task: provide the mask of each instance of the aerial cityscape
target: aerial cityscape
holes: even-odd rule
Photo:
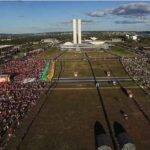
[[[150,1],[0,1],[0,102],[0,150],[150,150]]]

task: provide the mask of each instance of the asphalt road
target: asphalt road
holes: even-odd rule
[[[80,78],[60,78],[58,82],[61,83],[85,83],[90,82],[94,82],[96,81],[92,78],[94,77],[84,77]],[[132,79],[128,77],[96,77],[97,82],[102,82],[117,81],[131,81]],[[57,80],[55,77],[53,81],[55,82]]]

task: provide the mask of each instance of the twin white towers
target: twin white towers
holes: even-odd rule
[[[81,44],[81,19],[73,19],[73,43],[76,44]]]

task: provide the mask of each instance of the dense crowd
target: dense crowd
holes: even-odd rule
[[[20,60],[13,60],[8,62],[1,67],[1,74],[13,74],[13,76],[10,82],[0,83],[0,149],[3,149],[11,138],[14,136],[14,132],[16,128],[20,125],[20,121],[24,118],[27,113],[32,107],[36,105],[41,94],[47,90],[48,89],[48,85],[47,83],[40,80],[40,76],[43,69],[46,63],[44,60],[38,60],[34,59],[31,57],[27,57]],[[30,78],[34,78],[34,80],[25,83],[24,80]]]
[[[26,78],[34,78],[38,79],[40,75],[41,71],[41,70],[43,67],[45,63],[44,60],[36,60],[32,59],[28,58],[30,59],[17,60],[13,60],[8,62],[9,63],[4,64],[1,70],[2,74],[10,74],[14,76],[13,80],[15,81],[19,81],[19,82]]]
[[[125,67],[126,70],[130,75],[131,76],[143,87],[145,87],[149,89],[150,89],[150,58],[148,57],[143,56],[145,55],[141,55],[139,56],[138,56],[134,58],[122,58],[122,62]]]

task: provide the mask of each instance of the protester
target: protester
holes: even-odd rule
[[[129,74],[129,75],[133,77],[133,79],[135,79],[142,87],[146,87],[146,88],[150,89],[150,66],[149,64],[150,60],[149,60],[150,58],[149,57],[145,57],[145,55],[140,55],[140,56],[133,58],[122,58],[122,62],[126,70]]]
[[[45,82],[40,80],[40,77],[43,69],[46,63],[44,60],[38,60],[33,57],[31,55],[27,57],[20,60],[12,60],[6,63],[0,68],[2,74],[8,74],[13,76],[9,82],[0,83],[0,149],[3,149],[5,143],[11,139],[14,135],[15,128],[20,125],[21,120],[23,119],[29,110],[36,105],[41,94],[45,92],[48,88],[48,83]],[[35,80],[30,80],[33,79]]]

